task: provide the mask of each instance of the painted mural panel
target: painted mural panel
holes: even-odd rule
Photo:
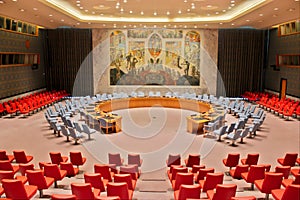
[[[110,35],[110,85],[172,85],[176,86],[185,85],[199,86],[200,84],[199,66],[200,42],[200,34],[194,31],[189,31],[166,29],[140,30],[133,30],[113,31]]]

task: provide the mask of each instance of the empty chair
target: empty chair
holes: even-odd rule
[[[183,161],[185,161],[185,165],[188,167],[192,167],[194,165],[200,165],[200,154],[189,154],[188,158]]]
[[[56,122],[52,121],[50,122],[50,126],[53,130],[55,135],[56,133],[58,137],[62,136],[60,135],[61,129],[61,125]]]
[[[0,170],[0,184],[2,180],[5,179],[14,179],[19,180],[24,184],[26,183],[28,179],[27,178],[26,176],[14,176],[16,175],[12,172],[14,171],[6,171]]]
[[[102,179],[102,175],[99,173],[85,173],[84,176],[85,183],[90,183],[93,188],[97,188],[98,189],[102,192],[106,191],[105,190],[105,186],[104,183]]]
[[[175,180],[172,181],[172,187],[174,191],[179,190],[179,188],[182,184],[187,185],[193,185],[194,181],[194,174],[192,173],[177,173],[176,176]]]
[[[200,180],[204,180],[207,174],[210,173],[214,173],[215,169],[213,168],[202,168],[204,169],[199,169],[199,170],[196,177],[195,181],[197,184]]]
[[[213,200],[231,200],[231,198],[235,196],[236,192],[237,186],[236,184],[218,184],[215,191],[213,190],[209,190],[206,192],[207,194],[208,199]]]
[[[123,174],[129,174],[131,175],[133,180],[137,180],[139,176],[139,174],[137,173],[139,173],[137,165],[129,165],[125,166],[121,166],[120,169],[120,173]]]
[[[227,127],[229,126],[226,125],[224,126],[222,126],[222,127],[218,129],[213,131],[214,135],[218,136],[218,141],[221,141],[221,136],[225,135],[226,133]]]
[[[26,174],[26,170],[34,170],[34,164],[30,163],[22,163],[20,164],[19,165],[19,171],[22,175],[23,176],[27,175]]]
[[[63,125],[61,125],[61,131],[64,136],[66,136],[68,143],[70,140],[69,139],[70,135],[69,130]]]
[[[279,158],[278,157],[277,162],[280,164],[284,166],[291,166],[291,167],[295,166],[295,164],[297,159],[298,153],[286,153],[285,157],[283,158]]]
[[[170,167],[172,165],[180,165],[181,163],[181,158],[180,154],[169,154],[169,155],[166,161],[167,167]]]
[[[282,180],[282,184],[285,188],[286,187],[291,184],[293,184],[300,185],[300,174],[297,174],[293,176],[296,178],[292,179],[286,179]]]
[[[238,166],[240,155],[239,153],[229,153],[227,157],[228,158],[226,158],[222,160],[224,165],[227,167],[229,167],[229,170],[231,170],[231,168],[236,166],[237,164]]]
[[[271,191],[271,193],[275,200],[296,200],[300,199],[300,185],[290,184],[292,185],[288,185],[285,189],[275,189]]]
[[[119,196],[120,200],[121,199],[131,200],[133,195],[133,191],[128,189],[127,183],[124,182],[120,183],[115,183],[109,182],[107,185],[107,196]]]
[[[254,181],[255,185],[259,191],[260,190],[263,194],[264,192],[266,195],[265,199],[269,199],[269,194],[271,194],[271,190],[276,189],[280,189],[281,184],[283,176],[282,173],[265,172],[265,178],[260,180],[256,180]]]
[[[67,171],[63,170],[60,170],[57,164],[47,164],[47,162],[44,166],[44,174],[45,176],[54,178],[54,185],[56,189],[58,187],[57,182],[57,181],[61,180],[67,175]]]
[[[113,172],[112,174],[110,167],[108,165],[104,164],[95,164],[94,167],[94,171],[95,173],[99,173],[101,174],[103,178],[106,183],[109,182],[113,181],[112,180],[112,176]]]
[[[3,193],[4,195],[4,190],[1,186],[0,189],[0,198]]]
[[[124,160],[122,159],[119,153],[108,153],[108,156],[109,164],[116,164],[114,165],[119,166],[123,165]]]
[[[30,162],[33,158],[33,156],[27,155],[26,156],[25,151],[21,150],[14,150],[13,152],[15,159],[17,163],[26,163]]]
[[[251,165],[249,171],[247,172],[242,173],[241,175],[244,180],[248,183],[251,183],[251,190],[254,190],[254,182],[255,180],[259,180],[264,179],[265,175],[265,167],[262,165]]]
[[[252,154],[247,154],[247,157],[242,159],[241,158],[241,163],[245,165],[246,164],[250,166],[251,165],[257,165],[259,157],[259,154],[257,153],[250,153]]]
[[[243,139],[248,136],[250,128],[248,127],[246,128],[241,132],[240,139],[240,143],[242,143],[243,145],[243,142],[244,144]]]
[[[276,166],[275,169],[275,173],[281,173],[283,174],[283,178],[286,179],[288,178],[290,173],[291,167],[289,166]]]
[[[82,156],[81,152],[70,152],[70,161],[72,164],[77,166],[78,169],[81,165],[85,164],[86,160],[86,158]]]
[[[136,180],[133,180],[130,174],[115,174],[114,177],[114,182],[126,182],[129,190],[134,190],[136,186]]]
[[[201,187],[203,192],[205,192],[209,190],[213,190],[218,184],[223,184],[223,180],[224,174],[222,173],[207,173],[205,180],[201,180],[199,181],[200,187]]]
[[[49,177],[45,177],[44,174],[43,170],[27,170],[27,174],[29,185],[33,185],[37,186],[40,194],[40,198],[44,197],[43,196],[43,191],[44,189],[48,189],[54,182],[54,178]]]
[[[90,183],[71,183],[71,187],[72,193],[73,194],[76,196],[77,200],[87,200],[87,199],[91,200],[95,199],[96,196],[99,196],[101,190],[93,188],[95,189],[93,191],[92,187]]]
[[[231,123],[229,127],[226,129],[226,133],[228,134],[232,132],[233,132],[233,131],[235,127],[236,123]]]
[[[113,131],[111,132],[115,131],[115,124],[113,123],[107,122],[104,118],[100,118],[98,119],[100,124],[100,129],[102,129],[100,130],[105,129],[105,133],[108,134],[110,130],[111,131]]]
[[[249,166],[247,165],[237,165],[235,168],[230,170],[229,173],[232,178],[237,179],[242,179],[242,178],[241,174],[245,172],[248,172],[249,168]]]
[[[14,160],[14,156],[12,155],[7,155],[6,151],[4,150],[0,150],[0,162],[2,160],[6,161],[4,160],[9,160],[7,161],[12,162]]]
[[[19,180],[7,179],[3,179],[2,182],[2,186],[4,189],[6,197],[12,199],[17,199],[28,200],[32,198],[36,193],[38,188],[36,187],[38,186],[29,185],[25,185]]]
[[[70,178],[70,177],[74,177],[75,176],[79,173],[79,169],[78,168],[74,168],[73,164],[70,162],[61,162],[60,164],[60,168],[61,170],[65,170],[67,172],[66,175],[66,176]]]
[[[68,161],[68,157],[66,156],[62,156],[60,152],[51,152],[49,153],[51,161],[53,164],[57,164],[58,165],[62,162],[66,162]]]
[[[3,161],[4,160],[0,161],[0,170],[13,171],[15,173],[19,171],[19,166],[13,166],[9,160],[5,160]]]
[[[82,124],[82,129],[83,127],[82,131],[88,135],[88,140],[91,140],[91,134],[95,133],[97,131],[95,129],[89,128],[86,124]]]
[[[51,200],[77,200],[76,196],[72,194],[52,194],[51,196]]]
[[[227,135],[227,139],[231,140],[232,141],[231,146],[236,146],[235,141],[240,138],[241,134],[243,130],[241,129],[237,129],[236,131],[231,133]]]
[[[171,174],[169,174],[169,179],[172,184],[173,180],[175,180],[177,173],[186,173],[188,172],[188,168],[186,167],[182,167],[178,166],[180,167],[174,167],[172,170]]]
[[[74,121],[73,124],[76,130],[81,133],[83,132],[83,130],[80,125],[79,123]]]
[[[184,184],[179,187],[179,190],[174,191],[174,198],[175,200],[196,199],[200,199],[200,197],[201,189],[199,184],[191,185],[186,185]]]
[[[192,173],[194,173],[194,175],[198,175],[197,174],[200,169],[204,169],[205,167],[205,165],[193,165],[191,170],[189,171]]]
[[[143,159],[141,159],[139,154],[128,154],[128,165],[132,165],[135,164],[139,166],[139,168],[142,164],[143,163]]]
[[[74,145],[75,144],[78,144],[78,140],[82,138],[84,137],[80,134],[82,133],[76,132],[76,130],[72,128],[68,128],[70,135],[75,141]]]

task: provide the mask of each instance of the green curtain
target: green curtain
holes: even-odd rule
[[[265,30],[245,29],[220,29],[218,37],[218,68],[219,72],[218,77],[218,85],[217,94],[222,95],[226,92],[226,96],[233,97],[238,96],[242,94],[246,91],[261,91],[262,87],[262,77],[264,61],[265,51]],[[225,87],[221,87],[223,81]]]
[[[92,47],[92,31],[88,29],[59,28],[61,29],[48,29],[44,30],[44,40],[43,48],[45,53],[44,57],[45,61],[45,70],[46,84],[48,89],[55,89],[60,90],[64,89],[74,96],[93,95],[93,70]]]

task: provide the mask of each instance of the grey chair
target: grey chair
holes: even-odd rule
[[[227,134],[231,133],[232,131],[233,133],[234,128],[236,124],[237,123],[233,123],[229,126],[228,127],[226,131]]]
[[[249,137],[251,138],[256,136],[256,132],[258,129],[260,125],[261,124],[257,123],[254,122],[253,124],[249,126],[249,130],[250,134]]]
[[[242,129],[238,129],[236,132],[231,132],[233,133],[228,134],[227,139],[231,140],[232,141],[231,146],[236,146],[235,143],[235,141],[241,137],[241,134],[243,130]]]
[[[250,127],[245,128],[241,133],[240,136],[240,143],[244,144],[242,143],[244,143],[243,140],[249,133],[249,131]]]
[[[75,144],[78,144],[78,140],[82,138],[84,137],[80,134],[82,133],[76,132],[76,130],[72,128],[68,128],[70,135],[75,141],[74,145]]]
[[[88,136],[88,140],[91,140],[91,136],[90,135],[96,132],[96,130],[88,127],[86,124],[82,124],[82,128],[84,129],[82,129],[84,133],[86,133]]]
[[[226,131],[228,126],[226,125],[223,126],[217,130],[213,131],[214,135],[218,136],[218,140],[216,141],[221,141],[221,136],[226,134]]]
[[[71,141],[69,139],[70,134],[68,129],[63,125],[61,127],[61,131],[63,135],[67,137],[67,142]]]
[[[84,132],[83,131],[79,123],[77,122],[73,122],[73,124],[76,130],[80,133]]]
[[[54,134],[57,134],[58,137],[62,136],[60,135],[61,129],[61,125],[55,122],[50,122],[50,127],[54,130]]]

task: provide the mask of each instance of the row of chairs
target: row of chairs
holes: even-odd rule
[[[58,101],[64,97],[68,95],[64,90],[62,91],[46,91],[32,94],[19,98],[7,101],[7,102],[0,103],[0,113],[1,117],[3,115],[10,114],[10,118],[11,117],[18,115],[19,113],[23,114],[23,118],[33,113]]]

